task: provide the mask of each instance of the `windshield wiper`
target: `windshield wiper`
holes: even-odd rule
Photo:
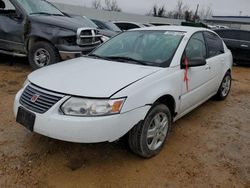
[[[44,12],[33,12],[35,13],[30,13],[30,15],[40,14],[47,15],[52,15],[50,13]]]
[[[142,65],[149,65],[147,62],[135,59],[130,57],[124,56],[107,56],[109,57],[105,57],[112,60],[120,60],[125,61],[123,60],[128,61],[132,61]]]
[[[61,14],[56,14],[44,12],[33,12],[35,13],[30,13],[30,15],[41,14],[42,15],[55,16],[64,16]]]
[[[62,14],[58,14],[54,13],[56,14],[52,14],[50,15],[57,16],[65,16]]]
[[[87,56],[92,57],[94,57],[100,59],[109,60],[110,62],[111,59],[107,57],[94,54],[90,54]]]

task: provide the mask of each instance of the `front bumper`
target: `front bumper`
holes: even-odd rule
[[[67,60],[75,58],[80,57],[82,56],[82,52],[80,51],[73,52],[67,51],[59,51],[59,53],[62,61]]]
[[[62,99],[45,113],[41,114],[32,112],[36,115],[36,118],[34,126],[34,132],[53,138],[66,141],[80,143],[90,143],[107,142],[105,141],[112,142],[120,138],[128,132],[135,125],[140,121],[143,120],[150,107],[149,106],[145,106],[128,112],[115,115],[98,117],[79,117],[67,116],[60,114],[58,110],[60,106],[68,97],[68,96]],[[21,105],[19,102],[23,89],[17,93],[15,98],[14,105],[14,112],[16,118],[18,109]]]
[[[97,47],[98,46],[87,46],[83,47],[77,46],[58,45],[56,45],[56,47],[58,50],[62,61],[67,60],[79,57],[83,55],[85,55],[89,53]]]

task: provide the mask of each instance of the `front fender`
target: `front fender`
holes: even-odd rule
[[[76,33],[70,30],[68,30],[61,28],[45,24],[41,23],[30,23],[29,30],[30,30],[29,32],[26,36],[26,44],[32,38],[40,38],[48,41],[54,44],[58,44],[60,38],[68,37],[72,37],[76,36]]]
[[[175,68],[164,68],[158,72],[155,73],[129,86],[113,96],[112,98],[127,97],[127,99],[122,109],[122,112],[130,111],[134,109],[139,108],[146,105],[151,105],[155,103],[159,98],[166,95],[170,95],[174,98],[175,102],[175,109],[176,111],[179,107],[179,98],[181,90],[181,84],[180,84],[183,78],[182,77],[181,71],[175,70],[180,68],[177,67]]]

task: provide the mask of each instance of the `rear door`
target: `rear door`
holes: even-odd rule
[[[207,31],[205,33],[204,31],[205,42],[206,40],[207,54],[207,58],[206,60],[210,70],[210,76],[209,74],[210,79],[212,92],[216,92],[221,81],[221,75],[220,75],[223,71],[224,64],[226,60],[226,55],[224,51],[223,41],[214,33]]]
[[[250,58],[250,32],[248,31],[239,31],[238,35],[239,39],[239,45],[240,51],[239,49],[238,59],[247,61],[248,60],[249,62]]]
[[[249,31],[233,30],[218,30],[216,31],[224,41],[228,48],[232,51],[234,59],[239,60],[248,60],[249,62],[250,56],[250,52],[249,54],[250,48],[250,33]]]
[[[25,51],[24,44],[24,26],[23,21],[24,16],[22,15],[20,10],[19,10],[8,0],[1,0],[2,2],[0,5],[0,49],[10,51],[21,52],[21,53]]]

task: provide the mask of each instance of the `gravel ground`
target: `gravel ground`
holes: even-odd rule
[[[212,99],[174,124],[173,130],[168,141],[160,154],[152,159],[146,160],[131,154],[124,142],[93,144],[75,144],[55,140],[29,132],[15,121],[12,107],[15,94],[20,88],[27,75],[31,70],[25,58],[12,58],[1,55],[0,66],[0,179],[0,187],[107,187],[185,187],[200,187],[250,188],[250,67],[234,67],[233,74],[233,83],[230,95],[225,101],[219,102]]]

